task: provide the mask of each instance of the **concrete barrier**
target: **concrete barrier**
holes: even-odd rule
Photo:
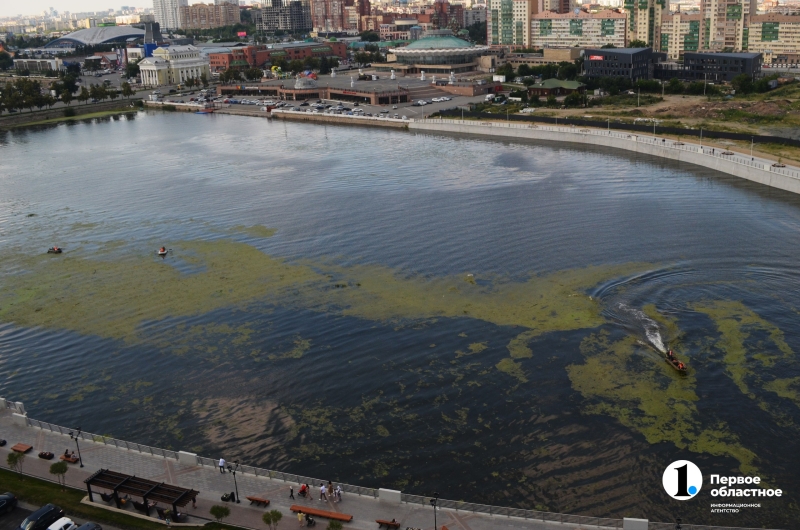
[[[24,414],[12,413],[12,422],[16,425],[20,426],[25,427],[28,425],[27,416]]]
[[[393,490],[389,489],[379,488],[379,500],[383,502],[388,502],[393,504],[400,505],[401,503],[401,492],[397,490]]]
[[[185,465],[193,465],[193,466],[197,465],[197,454],[183,451],[177,451],[178,462]]]
[[[623,133],[598,129],[580,129],[569,127],[543,126],[512,123],[480,122],[453,120],[421,120],[410,123],[409,128],[415,130],[512,138],[542,140],[615,148],[683,162],[687,162],[772,187],[800,194],[800,172],[797,168],[775,169],[768,160],[756,159],[737,153],[727,157],[723,156],[721,149],[716,149],[713,155],[700,145],[681,142],[643,135]]]
[[[649,521],[645,519],[623,518],[623,530],[648,530]]]

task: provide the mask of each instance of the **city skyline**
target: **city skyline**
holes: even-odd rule
[[[152,0],[138,0],[134,3],[127,4],[119,3],[110,4],[107,0],[31,0],[23,4],[18,2],[0,3],[0,18],[27,16],[41,16],[42,12],[51,8],[55,9],[59,13],[67,11],[72,13],[95,12],[104,12],[111,9],[118,10],[124,5],[137,8],[154,8]],[[188,4],[209,3],[214,4],[213,0],[190,0]]]

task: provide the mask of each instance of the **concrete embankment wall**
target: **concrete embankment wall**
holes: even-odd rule
[[[698,165],[772,187],[800,194],[800,169],[793,167],[775,168],[772,161],[737,153],[725,155],[723,149],[704,148],[698,144],[686,143],[658,137],[608,131],[600,129],[582,129],[570,127],[545,126],[514,123],[427,119],[411,122],[408,129],[415,130],[535,140],[544,140],[616,148]]]
[[[66,108],[70,108],[75,112],[75,116],[118,109],[124,109],[137,101],[136,99],[109,101],[92,104],[83,104],[77,103],[70,106],[32,112],[24,111],[0,117],[0,128],[17,126],[25,123],[41,121],[56,118],[62,118]]]
[[[272,112],[273,118],[322,123],[335,124],[369,126],[396,128],[405,129],[409,127],[409,121],[390,118],[367,117],[340,115],[329,115],[317,113],[293,112]]]

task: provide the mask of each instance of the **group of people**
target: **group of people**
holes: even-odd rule
[[[320,492],[319,501],[326,501],[331,500],[334,502],[340,502],[342,499],[342,489],[340,485],[334,487],[331,481],[328,481],[327,486],[323,483],[320,484]],[[307,484],[302,484],[297,493],[302,497],[307,498],[311,498],[311,487]],[[290,498],[294,500],[294,490],[292,486],[290,486]]]
[[[670,362],[672,362],[678,369],[683,370],[685,369],[685,364],[679,361],[678,361],[673,352],[670,348],[666,355]]]
[[[71,452],[71,454],[69,449],[65,449],[64,455],[62,455],[66,458],[75,459],[77,459],[77,456],[76,456],[74,451]]]

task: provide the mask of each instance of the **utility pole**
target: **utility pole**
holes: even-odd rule
[[[751,135],[751,158],[753,157],[754,139],[753,135],[752,137]]]

